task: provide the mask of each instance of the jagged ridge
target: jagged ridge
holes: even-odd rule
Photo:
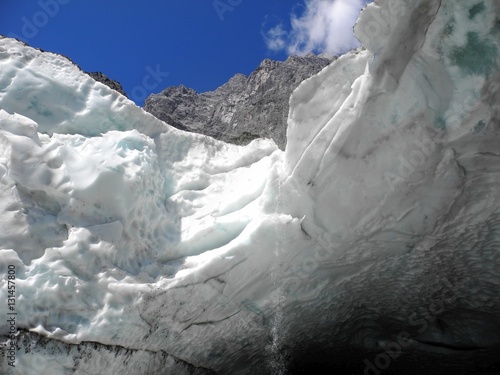
[[[93,79],[106,85],[112,89],[120,93],[126,97],[128,97],[122,86],[119,82],[116,81],[111,79],[103,73],[101,72],[87,72],[87,74],[93,78]]]
[[[246,144],[256,138],[272,138],[281,149],[285,149],[287,120],[289,105],[289,98],[294,89],[304,80],[317,73],[331,62],[330,58],[310,54],[303,57],[293,56],[282,62],[265,59],[256,70],[247,77],[242,74],[236,74],[225,84],[214,91],[199,94],[194,90],[184,86],[170,87],[158,94],[153,94],[146,99],[144,109],[165,122],[180,129],[203,134],[231,143]]]

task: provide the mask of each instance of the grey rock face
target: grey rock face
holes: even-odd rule
[[[111,79],[104,74],[100,72],[87,72],[88,76],[89,75],[95,80],[104,84],[118,92],[127,97],[127,95],[123,89],[120,83]]]
[[[265,59],[256,70],[247,77],[242,74],[235,75],[226,83],[214,91],[199,94],[194,90],[184,86],[170,87],[158,94],[151,95],[145,100],[144,109],[158,118],[179,129],[204,134],[229,143],[246,144],[256,138],[272,138],[281,149],[285,148],[289,98],[293,90],[304,80],[315,74],[331,63],[332,59],[310,54],[304,57],[292,56],[283,62]]]

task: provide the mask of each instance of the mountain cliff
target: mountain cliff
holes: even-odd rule
[[[144,109],[158,118],[177,128],[210,136],[223,141],[236,144],[247,144],[255,138],[272,138],[281,149],[285,149],[289,97],[294,89],[304,80],[312,76],[331,63],[332,59],[311,54],[303,57],[293,56],[282,62],[265,59],[256,70],[247,77],[238,73],[225,84],[213,91],[200,94],[184,86],[170,87],[159,93],[151,95],[145,100]]]
[[[116,81],[111,79],[103,73],[101,72],[87,72],[93,79],[106,85],[112,89],[127,97],[127,95],[123,89],[121,84],[120,83]]]

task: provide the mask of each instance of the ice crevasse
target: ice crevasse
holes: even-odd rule
[[[8,301],[8,269],[16,268],[16,367],[9,366],[6,355],[0,362],[1,374],[75,373],[202,374],[293,373],[313,364],[352,371],[375,371],[377,357],[396,342],[402,350],[387,366],[395,373],[431,373],[441,366],[476,369],[478,361],[486,367],[500,344],[500,166],[500,4],[493,0],[380,0],[365,7],[354,29],[363,47],[348,53],[300,85],[290,99],[286,150],[282,153],[271,140],[256,140],[246,146],[229,145],[205,136],[180,131],[154,118],[114,91],[90,78],[64,57],[35,50],[14,39],[0,38],[0,301]],[[9,322],[0,322],[0,333],[5,349],[9,344]],[[403,333],[411,339],[404,346],[398,339]],[[7,302],[0,307],[7,317]]]

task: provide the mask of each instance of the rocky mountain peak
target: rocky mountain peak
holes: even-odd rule
[[[181,84],[181,85],[169,87],[162,92],[163,95],[170,96],[174,95],[177,96],[190,96],[195,95],[198,93],[193,89],[189,88]]]
[[[118,92],[127,97],[127,95],[123,89],[121,84],[118,82],[107,77],[104,73],[100,72],[87,72],[87,74],[93,78],[95,80],[104,84]]]
[[[256,69],[248,77],[242,74],[237,74],[216,90],[199,94],[194,90],[184,86],[170,87],[157,94],[153,94],[146,99],[144,109],[160,119],[179,129],[205,134],[230,143],[245,144],[256,138],[272,138],[281,149],[285,149],[289,97],[294,89],[305,79],[317,73],[333,60],[312,54],[305,56],[291,56],[285,61],[263,60]]]

